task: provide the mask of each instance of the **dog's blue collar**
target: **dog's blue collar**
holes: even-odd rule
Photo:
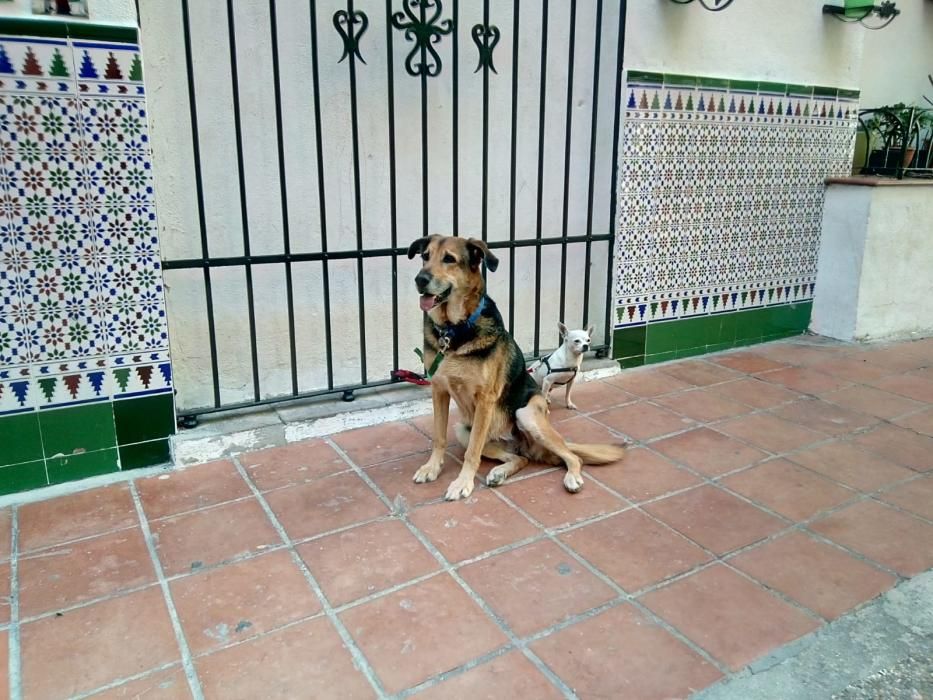
[[[442,344],[446,342],[447,346],[460,344],[463,336],[471,331],[480,317],[486,306],[486,296],[484,295],[474,311],[466,320],[457,324],[450,324],[444,327],[439,326],[435,324],[434,328],[439,340]]]

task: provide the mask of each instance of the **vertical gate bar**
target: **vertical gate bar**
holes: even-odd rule
[[[427,238],[429,227],[429,205],[428,200],[429,194],[428,171],[428,120],[427,97],[427,72],[425,68],[427,62],[426,47],[422,44],[420,54],[422,68],[420,74],[421,104],[422,157],[422,235]],[[420,24],[426,26],[426,13],[425,2],[420,2],[419,7]]]
[[[290,231],[286,176],[281,96],[281,87],[278,48],[276,0],[269,0],[272,64],[276,119],[277,155],[278,159],[283,241],[284,252],[287,258],[291,254]],[[292,266],[291,261],[287,259],[285,263],[287,308],[289,335],[289,348],[292,394],[297,396],[298,390],[297,356],[295,332],[295,321]]]
[[[544,144],[545,134],[547,50],[548,14],[548,0],[543,0],[542,10],[543,14],[541,36],[541,58],[539,104],[538,148],[536,236],[539,241],[542,237],[542,216],[544,157]],[[542,250],[539,242],[535,249],[536,256],[535,277],[535,313],[533,355],[538,356],[540,349],[540,304],[541,282],[541,264]]]
[[[392,9],[392,0],[386,0],[387,77],[388,122],[390,185],[390,231],[392,248],[397,248],[397,193],[395,119],[394,88],[394,67],[393,28],[391,23]],[[393,369],[399,369],[398,270],[398,256],[394,254],[391,258],[392,274],[392,305]]]
[[[622,71],[626,17],[626,0],[620,0],[618,31],[617,37],[616,78],[614,97],[614,115],[610,204],[610,213],[606,292],[605,326],[606,340],[607,345],[611,343],[611,329],[613,286],[613,280],[615,237],[615,232],[618,225],[616,208],[617,200],[617,182],[618,148],[620,125],[620,100],[622,81]]]
[[[591,119],[588,182],[586,236],[592,236],[596,141],[598,121],[598,109],[601,45],[603,0],[597,0],[596,15],[596,33],[595,37],[593,79],[591,101],[592,108]],[[589,319],[589,314],[592,242],[587,240],[585,247],[584,298],[582,327],[586,329]]]
[[[452,177],[453,199],[452,203],[453,235],[458,237],[459,233],[459,132],[458,128],[459,116],[459,30],[459,0],[452,0],[452,18],[453,22],[452,43],[452,99],[453,103],[452,118]]]
[[[357,249],[363,251],[363,239],[361,205],[361,193],[359,151],[358,114],[356,77],[356,51],[348,51],[349,65],[351,116],[351,133],[353,157],[354,197],[354,207]],[[363,259],[361,255],[357,260],[357,271],[359,314],[359,325],[361,364],[361,384],[367,384],[367,356],[365,330],[365,295],[363,277]],[[348,0],[348,31],[353,31],[352,26],[354,15],[353,0]]]
[[[244,266],[246,278],[249,329],[254,401],[260,401],[260,391],[253,282],[252,278],[251,253],[243,152],[242,129],[239,99],[238,74],[236,51],[235,26],[233,10],[233,0],[227,0],[227,19],[228,39],[230,51],[231,83],[237,162],[238,183],[244,254],[246,260]]]
[[[322,139],[322,127],[319,84],[320,86],[318,51],[318,39],[316,15],[316,0],[309,0],[310,25],[313,83],[313,99],[315,122],[315,133],[317,156],[317,170],[322,264],[322,275],[325,331],[325,346],[328,386],[329,391],[334,387],[330,293],[327,234],[326,201]]]
[[[562,212],[562,235],[566,240],[569,209],[569,188],[572,127],[575,50],[576,10],[576,0],[570,0],[570,16],[568,58],[567,98],[566,107],[565,131],[564,168],[564,178]],[[565,323],[566,294],[567,240],[561,244],[561,272],[559,306],[559,320]]]
[[[204,205],[204,192],[202,176],[197,106],[195,91],[188,0],[181,0],[182,23],[188,86],[188,93],[192,139],[192,148],[195,182],[195,190],[200,234],[201,254],[204,261],[203,273],[207,316],[214,407],[219,408],[221,404],[220,395],[216,334],[213,304],[212,283],[208,260],[210,256]]]
[[[518,84],[519,32],[520,6],[520,0],[514,0],[513,15],[512,85],[511,118],[510,173],[510,195],[509,238],[510,242],[514,242],[516,237],[516,188],[517,154],[517,118]],[[509,300],[509,330],[513,335],[515,331],[515,270],[516,250],[513,245],[510,249]]]
[[[488,113],[489,91],[489,61],[484,61],[483,65],[482,128],[482,154],[481,225],[481,239],[486,242],[488,235],[488,140],[489,124]],[[485,33],[489,31],[489,0],[483,0],[483,24]],[[484,265],[483,272],[485,278],[486,270]]]

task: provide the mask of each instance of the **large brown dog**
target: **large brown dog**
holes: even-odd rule
[[[566,443],[548,421],[548,405],[532,377],[527,373],[521,350],[505,328],[496,304],[486,294],[481,268],[484,261],[488,270],[495,271],[499,262],[483,241],[435,235],[414,241],[408,249],[409,259],[420,253],[424,265],[415,279],[424,316],[424,365],[431,368],[439,351],[444,355],[431,381],[434,419],[433,449],[429,460],[413,476],[418,484],[436,480],[442,469],[446,447],[450,397],[457,403],[463,420],[456,433],[466,452],[461,471],[445,493],[448,501],[470,496],[481,456],[504,462],[490,471],[485,483],[498,486],[532,460],[556,465],[562,462],[567,466],[564,487],[573,494],[583,487],[581,464],[607,464],[623,459],[623,446]]]

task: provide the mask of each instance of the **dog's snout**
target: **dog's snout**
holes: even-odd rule
[[[590,346],[589,344],[584,344],[583,347],[583,351],[586,352],[589,350]]]
[[[424,293],[428,284],[431,282],[431,275],[425,271],[422,270],[415,278],[416,286],[419,292]]]

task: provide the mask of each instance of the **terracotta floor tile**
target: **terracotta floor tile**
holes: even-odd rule
[[[377,485],[384,494],[394,503],[398,501],[412,507],[443,498],[449,485],[450,479],[454,478],[461,465],[455,458],[449,457],[445,460],[444,469],[438,479],[433,482],[418,484],[413,481],[413,477],[418,468],[428,460],[430,453],[426,452],[366,468],[366,473]]]
[[[169,585],[186,638],[193,654],[200,655],[269,631],[293,621],[314,615],[321,610],[321,604],[289,552],[278,551],[175,580]]]
[[[869,362],[858,354],[845,357],[826,360],[810,365],[810,369],[827,374],[845,381],[860,384],[875,380],[890,374],[893,370],[881,367]]]
[[[708,560],[709,556],[696,545],[644,514],[636,510],[630,510],[582,527],[560,535],[561,539],[624,589],[631,593],[692,568]]]
[[[846,508],[810,525],[810,529],[904,575],[911,576],[920,573],[933,566],[933,526],[875,501],[864,501]]]
[[[545,527],[552,528],[585,520],[603,514],[619,510],[627,506],[626,502],[613,495],[593,481],[587,479],[588,468],[584,468],[584,488],[576,494],[565,492],[562,481],[565,472],[561,470],[530,479],[504,485],[500,488],[505,495]],[[594,470],[624,468],[624,460],[621,466],[593,467]]]
[[[851,410],[884,419],[890,419],[921,408],[924,404],[871,387],[858,385],[846,388],[823,395],[822,399]]]
[[[0,564],[0,624],[7,624],[10,620],[10,603],[11,597],[10,593],[11,585],[11,568],[10,563]],[[4,690],[4,686],[0,685],[0,698]],[[21,611],[20,618],[24,617]]]
[[[927,410],[904,417],[896,419],[894,422],[902,427],[933,437],[933,407]]]
[[[331,446],[322,440],[310,440],[240,455],[239,460],[256,486],[262,491],[309,482],[350,468]]]
[[[192,697],[187,679],[183,669],[180,665],[164,670],[155,672],[140,679],[128,682],[92,696],[93,700],[188,700]]]
[[[12,542],[11,537],[12,527],[11,512],[10,508],[0,509],[0,560],[8,559],[10,555]]]
[[[719,564],[710,567],[643,596],[641,600],[646,606],[732,670],[737,671],[757,658],[818,628],[819,622],[750,581]]]
[[[616,598],[615,591],[586,569],[571,556],[552,541],[546,540],[526,545],[463,567],[459,572],[466,582],[519,637],[526,637]]]
[[[788,459],[851,487],[868,492],[873,491],[887,484],[913,476],[914,471],[883,459],[879,456],[855,446],[848,442],[833,442],[794,453]]]
[[[806,395],[818,395],[834,391],[845,387],[849,382],[811,369],[794,367],[783,369],[761,375],[762,380],[788,388]]]
[[[784,420],[769,414],[754,414],[729,420],[716,426],[717,430],[775,454],[789,452],[826,439],[825,435]]]
[[[225,460],[195,466],[158,476],[137,480],[136,485],[146,516],[151,520],[187,512],[249,496],[251,491],[232,462]]]
[[[926,471],[933,470],[933,438],[902,428],[891,425],[884,425],[853,438],[854,443],[879,455],[886,459],[918,471]]]
[[[866,383],[878,389],[902,396],[928,404],[933,403],[933,381],[920,377],[904,375],[893,375]]]
[[[629,436],[637,440],[646,440],[667,434],[685,430],[695,425],[694,421],[676,414],[672,412],[645,402],[638,402],[594,414],[593,418],[616,431]]]
[[[433,437],[433,412],[426,415],[416,417],[410,420],[409,423],[431,440]],[[459,421],[459,412],[453,401],[451,401],[448,419],[448,443],[451,445],[456,444],[454,428]]]
[[[439,569],[440,565],[403,523],[397,519],[372,523],[331,535],[300,545],[297,550],[333,606],[339,606],[362,597],[378,592]]]
[[[823,511],[830,509],[856,497],[857,493],[826,479],[783,459],[776,459],[725,478],[721,482],[732,490],[790,519],[799,521],[808,519]]]
[[[834,619],[851,609],[873,598],[894,585],[897,578],[878,570],[834,547],[817,541],[800,532],[795,532],[742,553],[730,560],[731,564],[772,588],[795,600],[828,619]]]
[[[139,528],[132,528],[45,550],[39,554],[20,556],[18,568],[20,604],[20,616],[29,617],[99,598],[131,588],[155,582],[155,573],[147,546]]]
[[[813,364],[850,353],[850,348],[835,346],[819,346],[815,345],[789,342],[779,342],[759,345],[755,347],[755,352],[775,361],[797,366],[803,366]]]
[[[151,526],[156,548],[166,576],[197,571],[202,568],[230,561],[237,557],[250,553],[258,552],[267,547],[281,544],[281,540],[259,503],[251,498],[204,510],[156,521]]]
[[[457,583],[446,573],[346,611],[339,616],[372,665],[388,693],[396,693],[493,650],[507,642],[506,637]]]
[[[710,361],[724,366],[744,374],[753,374],[787,367],[788,365],[783,362],[773,360],[753,352],[740,351],[709,357]]]
[[[651,448],[705,475],[714,476],[747,466],[767,457],[766,453],[731,438],[718,432],[703,427],[653,443]]]
[[[421,530],[449,562],[459,562],[535,535],[540,531],[517,511],[488,490],[474,492],[468,499],[454,502],[442,502],[417,509],[410,513],[410,521]],[[536,483],[539,490],[543,488],[538,477],[527,481]],[[500,488],[507,489],[514,487],[507,485]],[[526,483],[518,481],[515,486]]]
[[[924,367],[928,362],[923,353],[916,350],[905,342],[875,349],[862,351],[859,356],[883,368],[898,372],[906,372]]]
[[[76,609],[61,616],[52,616],[21,626],[23,696],[30,698],[63,698],[84,693],[119,679],[124,678],[179,660],[180,655],[161,589],[154,586],[143,590]]]
[[[689,388],[691,384],[687,383],[656,369],[637,369],[635,370],[623,370],[620,374],[606,380],[605,381],[634,395],[649,398]]]
[[[342,448],[357,466],[364,467],[430,449],[430,440],[422,433],[409,424],[395,422],[348,431],[332,436],[333,441]]]
[[[532,650],[582,698],[636,698],[640,700],[667,700],[687,697],[718,680],[721,676],[718,670],[687,646],[628,605],[620,605],[540,640],[532,644]]]
[[[367,484],[354,472],[329,477],[315,482],[270,492],[266,496],[266,500],[291,539],[298,540],[379,517],[388,514],[388,509]]]
[[[658,403],[675,412],[700,422],[710,422],[747,413],[752,409],[746,405],[730,399],[710,390],[700,389],[673,394],[655,399]]]
[[[675,465],[668,460],[644,448],[634,448],[628,450],[625,458],[621,464],[590,468],[590,472],[594,478],[634,502],[638,502],[658,497],[699,483],[700,479]]]
[[[552,422],[558,422],[585,413],[590,413],[621,405],[635,400],[637,397],[612,384],[601,381],[582,382],[577,379],[572,392],[572,400],[578,408],[576,411],[566,408],[564,387],[557,387],[551,392],[550,417]]]
[[[663,370],[666,374],[690,385],[697,386],[708,386],[740,378],[743,374],[723,366],[707,362],[703,360],[687,360],[665,366]]]
[[[413,696],[421,700],[500,700],[504,698],[528,698],[534,700],[558,700],[564,697],[535,666],[519,651],[510,651],[466,672],[448,679]]]
[[[138,524],[138,518],[127,483],[106,487],[23,505],[18,510],[19,536],[19,551],[23,552],[132,526]]]
[[[902,484],[877,496],[882,500],[910,511],[933,521],[933,475]]]
[[[747,378],[723,384],[716,385],[710,390],[755,408],[771,408],[790,401],[801,398],[800,394],[766,382],[758,378]]]
[[[566,441],[582,443],[620,444],[625,439],[591,417],[580,416],[563,421],[554,425],[556,429]]]
[[[870,427],[878,422],[877,418],[843,408],[831,403],[818,399],[804,399],[775,408],[772,413],[780,418],[829,435],[840,435]]]
[[[704,486],[646,505],[646,510],[700,545],[720,555],[762,539],[786,527],[782,521],[734,496],[712,486]]]
[[[258,698],[336,698],[351,700],[374,698],[375,694],[365,677],[357,670],[338,633],[326,618],[318,618],[292,626],[197,659],[195,663],[206,700],[251,700]]]

